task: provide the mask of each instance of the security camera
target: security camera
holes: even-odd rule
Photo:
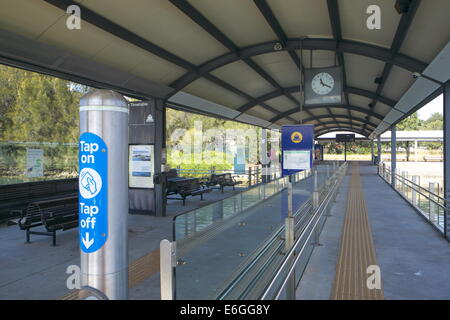
[[[274,44],[273,48],[275,51],[279,51],[283,49],[283,47],[281,43],[278,42]]]
[[[414,72],[413,74],[413,78],[416,79],[422,76],[421,75],[419,72]]]

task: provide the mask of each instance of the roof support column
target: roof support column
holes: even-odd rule
[[[450,80],[444,86],[443,112],[444,120],[444,158],[444,196],[446,200],[450,199]],[[448,241],[450,239],[450,215],[446,210],[444,213],[444,234]],[[450,206],[447,203],[447,210]]]
[[[378,135],[377,140],[377,147],[378,163],[377,163],[378,165],[381,161],[381,155],[382,151],[381,144],[381,135]]]
[[[396,167],[396,127],[395,125],[391,127],[391,184],[395,189],[395,185]]]
[[[262,183],[266,183],[270,181],[270,160],[268,156],[267,145],[268,147],[267,138],[267,129],[263,128],[261,131],[261,135],[260,156],[260,161],[262,168]]]
[[[373,138],[370,142],[371,148],[371,163],[374,164],[375,164],[374,161],[374,142]]]

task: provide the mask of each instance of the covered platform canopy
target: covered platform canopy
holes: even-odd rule
[[[422,131],[401,131],[397,132],[396,139],[398,142],[409,141],[436,142],[444,142],[443,131],[441,130],[424,130]],[[321,142],[334,142],[336,138],[336,133],[326,133],[315,139]],[[392,138],[390,133],[392,132],[388,131],[380,135],[381,142],[390,142]],[[357,140],[368,140],[364,136],[357,134],[355,138]]]
[[[252,1],[232,0],[223,1],[185,0],[120,1],[100,0],[69,1],[65,0],[3,0],[0,4],[0,62],[6,64],[53,75],[91,86],[112,89],[137,98],[157,97],[179,107],[269,128],[277,128],[281,125],[299,123],[315,125],[316,136],[336,130],[352,131],[373,139],[442,91],[439,82],[446,82],[450,74],[450,22],[448,18],[450,2],[446,0],[412,0],[406,13],[400,14],[394,9],[396,0],[256,0]],[[303,107],[303,71],[311,67],[329,67],[337,65],[343,66],[343,104]],[[70,30],[66,25],[69,14],[65,12],[70,5],[78,5],[81,10],[81,29]],[[366,25],[369,5],[378,5],[381,10],[381,29],[370,30]],[[412,77],[413,73],[424,74],[417,81]]]

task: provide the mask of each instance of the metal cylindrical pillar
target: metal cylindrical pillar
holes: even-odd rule
[[[104,237],[104,243],[94,250],[86,250],[95,247],[95,239],[92,246],[80,243],[81,249],[81,276],[82,286],[99,290],[106,295],[108,299],[128,299],[128,273],[127,220],[129,204],[128,199],[128,104],[122,95],[110,90],[95,90],[80,98],[80,136],[86,133],[92,134],[107,146],[100,152],[107,153],[106,162],[107,168],[105,172],[107,176],[106,185],[100,186],[107,189],[106,198],[98,201],[104,201],[107,209],[104,213],[107,227],[101,235],[95,234],[95,230],[92,230],[92,237]],[[80,240],[86,236],[80,234]],[[81,174],[80,176],[80,188],[81,186]],[[82,216],[80,211],[80,222]]]

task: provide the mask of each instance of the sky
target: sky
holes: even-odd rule
[[[442,94],[440,95],[417,111],[418,117],[419,119],[423,120],[427,120],[433,113],[438,112],[443,115],[443,96]]]

